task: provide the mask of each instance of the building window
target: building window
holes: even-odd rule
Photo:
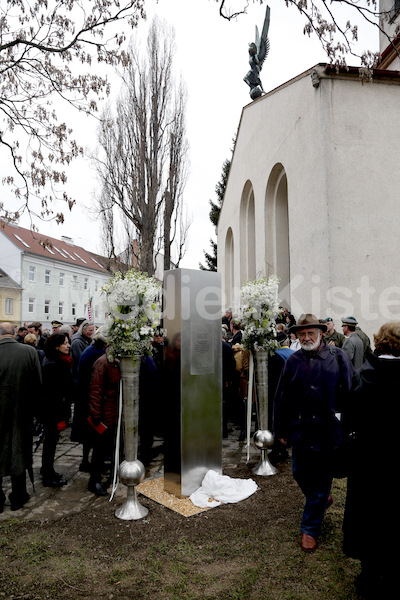
[[[99,280],[95,280],[95,291],[98,291],[99,287]]]
[[[75,317],[76,315],[76,304],[74,303],[72,303],[72,316]]]
[[[63,317],[64,309],[64,303],[65,302],[61,301],[59,303],[59,317],[61,318]]]
[[[95,305],[95,318],[98,319],[99,317],[99,309],[98,305]]]
[[[35,282],[36,267],[32,266],[30,266],[29,269],[29,282]]]
[[[29,298],[28,303],[28,313],[34,313],[35,299],[33,298]]]
[[[59,275],[59,284],[60,286],[64,286],[64,282],[65,274],[64,272],[60,272]]]
[[[51,284],[51,271],[49,269],[45,269],[45,284]]]
[[[5,314],[11,315],[13,312],[13,300],[9,298],[6,298],[5,303]]]
[[[88,278],[84,278],[84,290],[87,290],[88,288]]]
[[[78,277],[77,275],[73,275],[72,278],[72,287],[75,289],[79,288],[78,287]]]
[[[44,312],[46,315],[50,314],[50,300],[48,299],[46,299],[44,303]]]

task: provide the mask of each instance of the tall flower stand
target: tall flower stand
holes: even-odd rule
[[[136,486],[143,481],[145,474],[145,468],[142,462],[137,459],[138,449],[139,392],[139,377],[141,361],[142,356],[128,357],[122,357],[120,361],[122,385],[123,403],[124,434],[125,460],[119,465],[119,479],[127,488],[127,498],[124,504],[116,510],[115,516],[123,520],[138,520],[147,516],[149,510],[139,503],[137,497]]]
[[[252,472],[257,475],[264,476],[274,475],[277,471],[273,465],[269,462],[268,455],[268,448],[272,447],[274,440],[273,434],[268,429],[268,351],[258,350],[254,352],[255,381],[256,389],[256,401],[258,424],[258,429],[255,433],[253,439],[255,447],[261,451],[261,455],[259,463],[255,466]]]

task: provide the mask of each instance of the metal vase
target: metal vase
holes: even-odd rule
[[[268,429],[268,351],[258,350],[254,352],[256,399],[256,405],[258,424],[258,429],[255,433],[253,438],[254,444],[257,448],[261,450],[261,455],[259,463],[255,466],[252,472],[257,475],[265,476],[274,475],[277,471],[273,465],[269,462],[268,455],[268,448],[272,447],[274,440],[273,434]]]
[[[144,479],[145,473],[145,468],[142,462],[137,458],[138,448],[139,390],[139,379],[141,360],[141,356],[129,357],[122,357],[120,362],[121,372],[123,407],[124,439],[125,459],[119,466],[119,479],[127,488],[127,498],[124,504],[116,510],[115,515],[119,518],[125,520],[137,520],[145,517],[148,513],[148,509],[139,503],[137,497],[136,486]]]

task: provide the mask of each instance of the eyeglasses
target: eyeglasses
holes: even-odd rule
[[[298,338],[302,339],[303,338],[307,336],[311,337],[312,338],[317,338],[319,334],[319,330],[317,329],[312,329],[312,330],[300,332],[297,333]]]

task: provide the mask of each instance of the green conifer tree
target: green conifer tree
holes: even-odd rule
[[[221,178],[215,188],[217,198],[215,203],[210,199],[209,201],[211,207],[209,217],[212,224],[217,228],[224,195],[226,187],[231,164],[231,160],[226,159],[223,164]],[[215,242],[210,237],[211,251],[213,253],[204,252],[206,267],[201,263],[199,263],[200,270],[217,271],[217,242]]]

